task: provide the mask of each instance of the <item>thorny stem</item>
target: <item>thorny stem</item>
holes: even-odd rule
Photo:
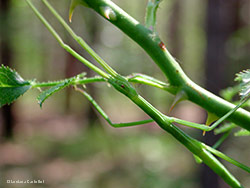
[[[158,80],[152,77],[150,77],[146,75],[140,74],[141,75],[131,76],[127,76],[126,79],[131,83],[148,85],[156,88],[161,89],[165,91],[174,92],[175,90],[175,88],[169,86],[168,84]],[[94,76],[96,77],[91,77],[80,79],[78,79],[74,81],[72,81],[71,85],[77,85],[93,83],[98,82],[107,82],[107,79],[103,78],[104,77]],[[33,88],[44,87],[50,87],[55,86],[59,84],[64,82],[64,80],[62,80],[60,81],[41,82],[31,81],[30,82]]]
[[[65,28],[78,43],[85,49],[102,65],[107,72],[108,72],[114,77],[118,76],[118,74],[103,60],[102,60],[100,56],[93,51],[85,41],[74,33],[74,32],[63,19],[56,11],[48,2],[47,0],[43,0],[43,1],[45,4]],[[178,124],[178,122],[188,126],[196,128],[207,131],[211,131],[212,130],[216,127],[223,121],[239,108],[244,102],[243,102],[239,104],[220,119],[210,127],[205,126],[197,124],[197,127],[195,123],[187,122],[183,120],[179,120],[175,118],[171,118],[177,122]],[[157,6],[158,8],[159,1],[155,2],[154,3],[150,1],[149,3],[153,3],[155,7],[155,11],[152,13],[148,12],[151,14],[153,14],[154,20],[153,22],[155,23],[155,17]],[[156,83],[154,79],[152,83],[153,84],[155,84]],[[160,83],[156,85],[158,86],[163,84],[161,83]],[[62,46],[65,46],[63,43]],[[60,43],[59,39],[58,42]],[[53,28],[50,29],[53,30]],[[60,38],[58,35],[57,36]]]
[[[109,20],[116,25],[145,49],[149,55],[153,58],[168,78],[171,85],[183,90],[188,95],[189,99],[206,108],[209,112],[210,110],[208,103],[212,101],[217,106],[223,106],[224,110],[234,107],[229,103],[227,103],[218,97],[214,96],[196,85],[186,76],[178,64],[166,49],[165,45],[160,40],[157,34],[147,29],[123,11],[109,0],[82,0],[87,4]],[[88,66],[93,69],[99,74],[105,78],[107,78],[109,83],[117,90],[125,95],[129,98],[155,121],[163,129],[172,134],[175,138],[189,149],[193,154],[197,156],[206,164],[225,180],[230,186],[239,188],[241,185],[229,172],[211,153],[212,153],[248,171],[250,169],[233,160],[216,150],[207,146],[192,138],[171,123],[170,119],[159,111],[138,94],[135,89],[131,86],[126,78],[119,75],[115,75],[111,77],[100,69],[93,65],[89,65],[87,60],[82,59],[68,46],[63,43],[59,36],[49,24],[30,3],[29,0],[26,0],[41,20],[58,41],[62,47],[71,53],[76,57],[82,61]],[[110,20],[107,16],[104,15],[102,10],[104,6],[108,7],[115,15],[115,19]],[[247,112],[241,113],[237,116],[242,116],[246,119],[245,115],[249,115]],[[217,114],[222,114],[223,110]],[[249,116],[247,121],[250,121]],[[205,101],[201,101],[202,98]],[[197,98],[198,94],[200,97]]]
[[[189,79],[185,74],[179,65],[169,52],[168,52],[166,47],[157,34],[139,23],[139,22],[129,15],[119,7],[110,0],[81,0],[85,3],[106,19],[116,26],[128,36],[133,39],[136,43],[140,45],[155,62],[163,72],[168,79],[171,86],[177,87],[179,91],[185,92],[189,100],[199,105],[208,111],[220,117],[227,113],[236,106],[215,95],[202,88]],[[234,123],[250,131],[250,113],[242,108],[240,108],[227,119]],[[116,16],[116,20],[111,20],[106,17],[101,10],[101,7],[108,7],[113,11]]]

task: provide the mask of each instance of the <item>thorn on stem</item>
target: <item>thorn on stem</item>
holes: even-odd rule
[[[207,111],[208,116],[207,114],[207,119],[205,125],[209,126],[210,124],[219,119],[215,114],[208,112]],[[202,135],[205,136],[206,132],[207,131],[203,131]]]
[[[85,0],[71,0],[71,3],[69,13],[69,22],[72,22],[72,18],[74,10],[76,7],[76,6],[81,5],[86,6],[84,7],[88,7],[88,5],[83,1]]]
[[[186,93],[182,90],[181,91],[176,94],[178,95],[176,95],[174,100],[170,108],[169,113],[173,110],[176,105],[182,101],[187,99],[187,97]]]
[[[105,7],[101,7],[101,12],[105,18],[106,18],[111,21],[116,21],[117,17],[116,18],[116,14],[110,7],[106,6]]]
[[[69,21],[71,24],[72,20],[72,17],[73,13],[72,13],[70,14],[69,15]]]

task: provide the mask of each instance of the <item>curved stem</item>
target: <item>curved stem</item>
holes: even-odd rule
[[[194,154],[200,158],[204,163],[212,169],[219,175],[223,178],[225,182],[226,182],[233,187],[237,187],[240,188],[241,186],[240,184],[230,173],[212,154],[205,150],[203,144],[198,141],[190,137],[175,126],[168,121],[163,114],[156,109],[149,103],[143,98],[139,96],[131,100],[135,103],[153,119],[154,119],[161,128],[165,130],[173,136],[184,145]]]
[[[210,103],[215,104],[215,114],[220,116],[233,108],[232,104],[226,102],[194,84],[183,72],[179,65],[167,50],[165,46],[161,41],[157,34],[144,27],[109,0],[82,0],[117,26],[144,48],[147,52],[155,61],[164,73],[169,79],[170,85],[183,91],[188,95],[189,99],[204,107],[209,111],[211,110]],[[102,76],[117,90],[125,95],[153,119],[158,125],[176,138],[181,143],[195,155],[197,156],[207,165],[225,180],[230,186],[237,188],[241,187],[240,183],[233,177],[230,173],[210,152],[220,156],[229,161],[230,160],[219,152],[210,148],[206,148],[203,144],[189,136],[174,125],[172,123],[170,119],[155,108],[136,92],[136,91],[130,84],[126,78],[119,75],[115,75],[111,76],[87,61],[65,44],[63,42],[59,36],[55,31],[33,6],[30,6],[58,41],[63,48],[68,51],[82,62]],[[247,118],[247,122],[250,122],[250,114],[245,111],[240,110],[234,115],[236,118],[231,118],[236,122],[240,118],[241,125]],[[112,20],[103,13],[103,9],[112,11]],[[235,161],[230,161],[235,164],[239,165]],[[30,4],[29,0],[25,0]],[[249,124],[245,125],[249,128]],[[154,82],[149,83],[154,85]]]
[[[149,78],[149,76],[145,75],[142,76],[141,74],[137,76],[137,73],[135,77],[128,76],[126,77],[130,83],[135,83],[142,84],[150,86],[167,91],[173,93],[177,92],[176,91],[176,88],[172,87],[165,83],[155,79],[155,78],[150,77],[156,81],[145,79],[146,77]],[[82,79],[78,79],[72,82],[71,85],[76,85],[93,83],[98,82],[107,82],[107,79],[106,79],[102,77],[95,76],[95,77],[84,78]],[[63,82],[64,82],[64,80],[60,80],[58,81],[46,82],[42,82],[30,81],[31,84],[33,88],[44,87],[49,87],[57,85]]]
[[[127,77],[128,81],[131,82],[143,84],[155,87],[169,92],[173,94],[176,94],[178,90],[178,88],[176,87],[171,86],[171,85],[156,79],[150,76],[143,74],[139,73],[135,73]]]
[[[225,180],[230,186],[240,188],[241,186],[240,184],[228,170],[209,152],[205,149],[201,142],[198,141],[189,136],[174,125],[172,123],[171,118],[170,118],[163,114],[148,102],[141,96],[137,93],[135,89],[131,86],[125,78],[121,77],[116,77],[118,78],[108,79],[109,83],[118,91],[125,95],[139,107],[147,114],[163,129],[169,133],[173,136],[189,150],[195,155],[199,158],[215,172]]]
[[[183,90],[187,95],[189,100],[199,105],[208,111],[213,113],[219,117],[224,115],[236,106],[215,95],[202,88],[190,80],[185,74],[177,62],[167,50],[165,46],[156,33],[148,29],[141,24],[116,5],[110,0],[84,0],[85,3],[90,7],[124,32],[128,36],[133,39],[136,43],[140,45],[155,62],[161,69],[168,79],[171,85],[179,88],[179,90]],[[238,125],[250,131],[250,113],[245,110],[240,108],[232,115],[228,119]],[[102,11],[102,7],[109,7],[113,11],[116,16],[116,20],[109,19],[104,15]]]

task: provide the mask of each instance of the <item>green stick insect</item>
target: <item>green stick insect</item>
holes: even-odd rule
[[[130,84],[128,79],[120,75],[107,64],[95,51],[91,49],[91,48],[81,37],[77,36],[73,30],[69,26],[50,4],[49,4],[47,0],[43,0],[44,3],[69,33],[80,45],[82,47],[104,68],[109,74],[104,73],[98,68],[94,67],[92,63],[88,62],[87,60],[82,57],[78,55],[74,55],[77,53],[65,44],[63,42],[55,31],[41,15],[37,12],[40,18],[48,28],[58,40],[60,45],[71,53],[77,58],[87,66],[96,71],[100,75],[108,79],[108,82],[112,85],[119,91],[128,97],[132,99],[138,95],[133,86]],[[206,125],[200,124],[195,123],[187,121],[172,117],[164,116],[170,123],[176,123],[193,128],[199,129],[205,131],[210,131],[214,129],[238,109],[246,100],[242,100],[238,105],[223,116],[218,120],[210,127]],[[142,80],[146,81],[151,81],[152,84],[157,85],[163,85],[167,86],[167,84],[156,79],[145,75],[139,75]],[[73,2],[71,6],[72,7],[75,7],[75,3],[80,3],[79,0]],[[145,123],[152,122],[154,120],[145,120]],[[70,15],[74,14],[71,7]],[[31,5],[34,11],[37,11],[31,3]],[[89,99],[87,96],[87,93],[83,94]],[[140,120],[138,125],[142,124]],[[159,1],[157,1],[158,6]],[[135,77],[131,77],[133,78],[129,80],[131,80]],[[136,124],[133,122],[134,126]],[[155,10],[154,13],[155,15]]]
[[[47,0],[42,0],[43,2],[57,19],[80,46],[88,52],[101,66],[104,70],[101,69],[90,62],[80,55],[69,46],[65,44],[58,34],[54,29],[35,7],[30,0],[26,0],[28,4],[34,12],[62,47],[71,54],[78,60],[102,77],[79,79],[73,79],[62,82],[58,87],[58,83],[43,84],[34,82],[31,87],[53,86],[52,90],[59,90],[69,85],[74,85],[75,90],[83,94],[91,103],[106,121],[113,127],[123,127],[141,125],[146,123],[155,122],[163,129],[169,133],[174,137],[196,156],[195,157],[197,158],[208,166],[216,173],[220,176],[231,186],[236,188],[243,187],[234,176],[216,159],[215,155],[237,166],[250,173],[250,168],[232,159],[224,154],[209,146],[208,146],[189,136],[172,123],[176,123],[205,131],[210,131],[217,127],[222,122],[234,113],[246,100],[242,100],[239,104],[230,110],[210,127],[206,125],[194,123],[165,115],[158,110],[142,97],[131,84],[131,82],[140,83],[159,88],[174,94],[178,93],[180,88],[178,88],[176,84],[167,84],[149,76],[139,74],[126,77],[119,74],[113,69],[80,37],[75,34],[75,33],[50,4]],[[134,122],[114,124],[108,116],[90,95],[83,89],[77,85],[92,83],[94,82],[106,82],[113,86],[113,88],[123,94],[144,111],[151,119]],[[115,22],[119,27],[119,19],[128,17],[129,16],[120,9],[109,0],[74,0],[71,5],[70,14],[70,20],[71,20],[74,8],[78,3],[85,5],[90,6],[111,22]],[[155,29],[155,21],[156,11],[159,1],[155,1],[155,4],[148,4],[153,7],[147,8],[152,16],[148,15],[149,24],[145,24],[150,28],[152,26],[153,30]],[[155,31],[150,31],[152,35],[152,40],[158,42],[162,45],[158,45],[170,59],[173,59],[171,55],[167,52],[164,44],[156,37],[154,32]],[[143,27],[135,21],[126,24],[131,24],[135,27]],[[185,76],[181,78],[175,79],[178,84]],[[45,97],[40,97],[44,99],[52,92],[47,92]],[[179,67],[175,63],[172,67]],[[162,70],[166,70],[164,66],[161,66]],[[216,147],[220,144],[221,140],[220,140],[215,147]],[[40,100],[42,105],[44,100]]]

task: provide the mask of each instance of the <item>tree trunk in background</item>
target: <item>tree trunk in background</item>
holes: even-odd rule
[[[79,69],[83,71],[81,72],[86,72],[88,77],[89,77],[93,76],[91,70],[85,67],[81,64],[77,64],[72,62],[76,59],[74,59],[71,54],[67,53],[66,70],[65,75],[66,77],[70,77],[75,75],[79,73]],[[96,16],[90,15],[92,16],[84,16],[90,20],[86,20],[86,24],[88,29],[89,37],[89,45],[92,46],[98,43],[99,41],[99,32],[98,25],[97,21]],[[86,122],[88,127],[91,128],[91,127],[99,122],[97,114],[95,110],[93,109],[92,104],[88,103],[87,103],[85,107],[87,109],[86,111],[86,115],[84,116],[83,117]],[[94,98],[96,98],[96,92],[95,88],[92,84],[88,84],[87,87],[88,93]],[[70,105],[70,100],[71,90],[69,89],[67,90],[66,99],[66,109],[69,109]],[[89,58],[89,54],[85,53],[84,56]]]
[[[11,66],[12,52],[10,43],[11,37],[11,32],[9,19],[10,1],[11,0],[0,0],[0,29],[1,27],[0,36],[0,54],[1,64],[8,65],[6,66]],[[6,138],[10,138],[13,136],[14,118],[14,117],[12,109],[12,105],[8,106],[9,105],[6,105],[0,109],[2,111],[0,111],[2,115],[2,124],[3,136]]]
[[[230,36],[238,27],[238,13],[239,1],[231,0],[224,1],[222,0],[208,0],[206,24],[207,46],[205,60],[205,76],[207,79],[205,85],[206,89],[218,95],[220,90],[229,86],[230,85],[229,74],[233,79],[234,73],[228,71],[229,59],[226,53],[226,43]],[[221,183],[219,183],[220,179],[216,174],[205,165],[203,165],[201,171],[201,180],[202,188],[219,188]],[[204,138],[206,144],[213,145],[218,138],[218,136],[213,135],[213,132],[208,132]],[[224,184],[223,187],[227,187]]]
[[[170,17],[170,21],[168,26],[169,30],[169,43],[171,44],[170,49],[171,47],[171,53],[173,56],[174,57],[178,59],[180,56],[181,47],[180,42],[179,30],[180,24],[179,25],[180,19],[180,3],[182,3],[178,0],[177,0],[173,2],[172,11],[172,13]]]
[[[96,14],[95,16],[91,15],[93,16],[90,16],[88,24],[88,28],[90,35],[89,34],[91,44],[89,45],[94,46],[96,43],[97,45],[100,41],[100,34],[98,26],[99,25],[97,21],[98,20]],[[93,107],[92,104],[89,103],[89,105],[88,109],[87,114],[89,125],[90,126],[95,125],[99,123],[100,123],[99,119],[96,112]],[[88,87],[88,90],[92,97],[95,98],[97,97],[96,93],[96,89],[95,89],[94,85],[90,84]],[[91,71],[89,71],[87,72],[88,76],[92,76],[93,72]]]

